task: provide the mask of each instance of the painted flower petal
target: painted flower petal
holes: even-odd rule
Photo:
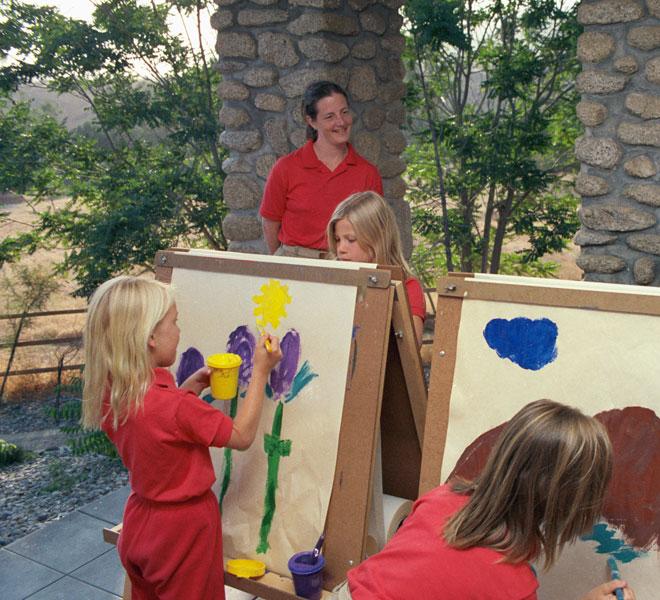
[[[280,348],[282,352],[282,358],[276,367],[271,371],[270,378],[270,385],[273,391],[273,399],[276,400],[289,391],[296,374],[297,368],[301,353],[300,342],[300,334],[295,330],[291,328],[284,336],[280,344]]]
[[[200,351],[193,347],[189,347],[181,356],[180,362],[176,374],[176,380],[177,386],[179,386],[194,373],[199,369],[203,367],[205,363],[204,358]]]
[[[230,333],[227,345],[227,351],[239,355],[242,359],[242,363],[239,370],[239,385],[247,385],[251,377],[253,366],[253,357],[256,344],[255,336],[249,330],[247,326],[243,325],[237,327],[234,331]]]

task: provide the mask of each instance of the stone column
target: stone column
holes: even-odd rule
[[[305,125],[300,110],[303,89],[312,81],[324,79],[334,81],[347,89],[355,113],[352,140],[357,152],[378,166],[383,178],[385,196],[397,215],[407,254],[411,249],[410,207],[403,201],[405,186],[400,176],[406,167],[400,155],[407,143],[400,129],[404,119],[402,100],[405,90],[403,82],[404,68],[400,57],[405,42],[400,32],[402,20],[398,12],[403,0],[217,0],[218,9],[212,18],[212,25],[217,31],[218,68],[223,77],[218,92],[224,104],[219,117],[226,128],[220,139],[231,155],[222,165],[227,175],[224,186],[224,199],[230,211],[222,223],[232,251],[265,252],[258,211],[265,180],[276,159],[305,143]]]
[[[574,241],[582,248],[577,264],[584,271],[586,280],[660,286],[658,259],[660,252],[660,187],[658,181],[660,134],[660,59],[657,50],[660,46],[660,0],[597,0],[581,2],[577,18],[585,30],[578,40],[578,56],[584,67],[576,82],[583,98],[577,107],[577,115],[585,126],[586,134],[577,140],[575,150],[582,167],[576,181],[576,190],[583,197],[580,215],[582,226]]]

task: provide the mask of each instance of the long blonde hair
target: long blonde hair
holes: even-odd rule
[[[589,531],[601,513],[604,495],[612,473],[612,447],[604,426],[594,418],[584,415],[577,409],[548,400],[538,400],[523,407],[509,422],[500,435],[481,474],[474,482],[457,481],[452,486],[455,492],[471,495],[468,503],[447,521],[443,534],[448,544],[456,548],[487,547],[503,553],[505,562],[514,563],[536,559],[543,553],[545,569],[552,565],[564,544]]]
[[[110,405],[114,428],[118,426],[121,417],[124,421],[131,411],[139,408],[152,381],[153,375],[148,342],[153,330],[174,303],[173,293],[169,287],[157,281],[128,276],[120,276],[103,283],[90,298],[84,334],[85,361],[82,412],[82,423],[85,428],[99,428],[103,419],[103,400],[109,389]]]
[[[364,250],[370,250],[374,257],[373,262],[385,265],[393,265],[401,267],[407,277],[413,276],[412,270],[403,256],[400,234],[394,213],[387,203],[378,193],[371,191],[366,191],[353,194],[341,202],[335,209],[327,226],[327,241],[330,254],[336,256],[335,228],[338,221],[345,219],[349,221],[355,231],[357,242]]]

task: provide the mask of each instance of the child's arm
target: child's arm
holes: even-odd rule
[[[252,375],[245,398],[241,403],[234,421],[231,435],[226,445],[227,447],[239,450],[245,450],[251,445],[255,438],[263,404],[267,380],[271,370],[278,363],[282,356],[278,337],[266,335],[261,337],[255,350]],[[270,353],[265,347],[265,340],[268,339],[271,347]]]
[[[180,389],[187,389],[193,391],[196,395],[200,395],[202,391],[210,386],[210,375],[211,369],[207,367],[202,367],[191,375],[180,385]]]

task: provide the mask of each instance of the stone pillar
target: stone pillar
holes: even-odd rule
[[[582,226],[574,241],[582,248],[577,264],[584,271],[586,280],[660,286],[658,259],[660,255],[660,187],[658,180],[660,137],[660,59],[657,50],[660,46],[660,0],[598,0],[581,2],[577,18],[585,29],[578,41],[578,56],[584,68],[576,83],[583,97],[577,108],[577,115],[585,127],[585,135],[577,140],[575,150],[581,169],[576,181],[576,190],[583,197],[580,215]]]
[[[347,89],[355,115],[352,140],[358,152],[377,166],[383,178],[385,196],[397,215],[406,252],[411,253],[410,207],[403,201],[405,187],[401,177],[406,165],[400,157],[406,143],[400,128],[404,119],[402,99],[405,92],[401,54],[404,44],[400,31],[402,19],[398,12],[403,0],[217,0],[218,9],[212,18],[212,25],[217,31],[218,68],[223,77],[218,92],[224,104],[219,117],[226,128],[220,139],[231,155],[222,165],[225,172],[224,198],[230,211],[222,223],[232,251],[265,252],[258,211],[265,180],[276,159],[305,143],[305,126],[300,109],[303,90],[312,81],[323,79],[334,81]]]

